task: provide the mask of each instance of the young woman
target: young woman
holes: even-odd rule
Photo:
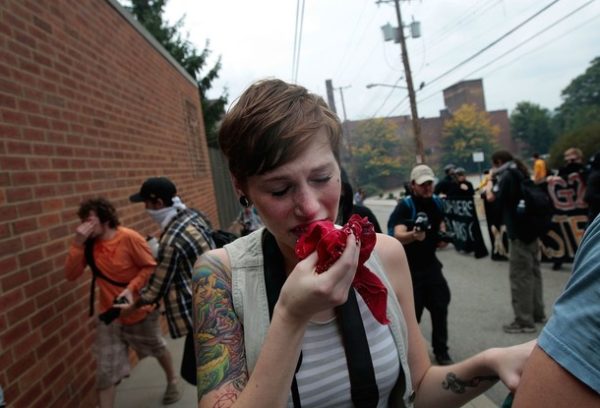
[[[251,85],[225,117],[220,130],[220,145],[229,162],[229,167],[242,205],[254,204],[266,227],[221,248],[208,252],[196,264],[194,278],[196,356],[199,407],[273,407],[378,406],[457,407],[485,391],[500,378],[511,390],[517,386],[522,367],[534,343],[507,348],[489,349],[461,363],[443,367],[432,366],[415,316],[410,275],[402,244],[391,237],[378,233],[375,248],[366,264],[387,289],[387,324],[380,323],[372,314],[366,301],[352,287],[361,248],[358,238],[350,234],[340,258],[323,273],[316,273],[317,253],[299,261],[294,252],[296,242],[313,221],[336,220],[341,188],[339,153],[341,124],[322,99],[302,87],[277,80],[264,80]]]

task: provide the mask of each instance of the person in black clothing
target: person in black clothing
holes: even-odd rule
[[[573,183],[573,178],[576,178],[578,174],[581,182],[586,183],[587,181],[587,172],[583,160],[583,154],[580,148],[572,147],[563,152],[564,165],[559,168],[556,177],[560,177],[569,184]],[[557,260],[553,263],[552,270],[560,270],[562,267],[562,260]]]
[[[438,195],[445,196],[449,195],[450,190],[455,183],[454,175],[455,167],[453,164],[449,164],[444,167],[445,175],[446,176],[435,185],[434,194]]]
[[[363,217],[367,217],[370,222],[374,225],[375,232],[380,233],[382,232],[380,226],[376,217],[370,209],[363,205],[357,205],[353,203],[353,198],[354,196],[352,187],[344,169],[342,169],[341,172],[342,183],[342,188],[338,215],[337,224],[342,225],[346,224],[352,214],[357,214]]]
[[[474,195],[474,188],[471,182],[466,179],[465,169],[461,167],[455,168],[454,175],[455,181],[449,187],[447,195],[451,197],[463,197],[472,198]]]
[[[527,167],[520,161],[516,159],[508,151],[497,151],[492,156],[493,170],[491,184],[486,190],[486,197],[488,201],[497,201],[502,209],[502,218],[510,241],[509,250],[509,275],[511,290],[511,297],[515,318],[513,322],[502,327],[506,333],[534,333],[536,329],[534,323],[544,323],[546,319],[544,308],[542,289],[542,280],[539,257],[539,242],[535,231],[528,222],[525,214],[520,215],[517,208],[523,197],[520,186],[522,178],[530,178]]]
[[[432,326],[432,346],[437,363],[441,365],[448,365],[453,363],[448,352],[447,340],[448,336],[447,327],[447,316],[450,299],[450,291],[446,280],[442,273],[442,265],[436,256],[436,249],[448,245],[438,238],[440,230],[445,230],[442,211],[439,198],[433,196],[433,189],[434,173],[427,165],[418,165],[411,171],[411,188],[413,193],[410,198],[401,200],[391,214],[388,223],[388,229],[404,246],[409,265],[412,278],[416,317],[420,321],[424,308],[430,311]],[[421,229],[418,220],[423,218],[423,212],[428,219],[429,228]]]

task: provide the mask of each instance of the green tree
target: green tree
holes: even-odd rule
[[[593,123],[600,122],[600,57],[596,57],[591,63],[584,73],[578,76],[560,93],[563,100],[562,104],[556,109],[555,122],[555,126],[560,134],[568,133],[587,126]]]
[[[367,190],[382,187],[386,179],[395,178],[399,181],[405,179],[410,171],[414,154],[414,142],[410,138],[403,139],[398,135],[397,128],[394,124],[383,119],[370,119],[359,124],[352,133],[352,158],[348,167],[353,177],[360,187]],[[368,190],[368,194],[373,193]]]
[[[563,159],[563,153],[569,148],[576,147],[582,150],[584,161],[600,150],[600,122],[596,121],[596,122],[561,135],[552,146],[550,150],[550,157],[548,161],[551,168],[558,168],[564,164]]]
[[[513,138],[523,141],[526,145],[526,153],[528,157],[535,152],[544,153],[548,152],[550,147],[555,139],[555,134],[552,128],[552,118],[549,110],[531,102],[524,101],[518,103],[510,116],[510,127]]]
[[[200,53],[188,39],[183,37],[180,32],[184,21],[184,17],[180,18],[175,24],[170,25],[163,18],[164,10],[167,0],[130,0],[130,6],[126,7],[133,15],[155,38],[191,76],[198,85],[207,139],[210,146],[217,147],[217,124],[224,113],[228,96],[226,91],[216,99],[208,100],[206,94],[211,87],[214,80],[218,78],[218,74],[221,67],[221,58],[210,68],[206,68],[207,60],[211,53],[209,47],[210,41],[206,40],[205,47]]]
[[[462,167],[469,171],[478,171],[477,165],[473,161],[473,152],[483,152],[485,157],[489,158],[497,145],[497,138],[500,131],[499,127],[491,124],[489,115],[485,112],[477,109],[476,105],[468,104],[463,104],[452,116],[452,117],[444,122],[442,137],[442,148],[443,150],[442,159],[444,163],[452,163],[458,167]]]

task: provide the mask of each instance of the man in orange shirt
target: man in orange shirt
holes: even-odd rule
[[[534,153],[532,156],[534,160],[533,173],[533,180],[536,184],[545,181],[547,174],[547,169],[545,161],[542,159],[538,153]]]
[[[65,278],[73,281],[82,275],[87,264],[86,251],[87,247],[100,274],[92,272],[95,276],[92,282],[97,281],[100,297],[100,319],[96,320],[96,338],[94,352],[97,365],[97,388],[100,408],[113,407],[115,396],[115,386],[125,377],[129,375],[130,368],[128,356],[128,346],[132,347],[141,359],[149,355],[156,357],[166,374],[168,385],[162,402],[168,404],[176,402],[181,397],[171,355],[161,334],[159,322],[159,312],[152,307],[128,310],[119,315],[120,310],[113,308],[113,302],[125,286],[136,296],[155,268],[156,263],[146,242],[140,234],[120,225],[114,206],[103,197],[84,201],[79,208],[78,215],[82,222],[76,229],[65,265]],[[105,318],[111,314],[118,319]],[[93,313],[93,298],[90,312]]]

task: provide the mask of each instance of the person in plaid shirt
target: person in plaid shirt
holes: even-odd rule
[[[211,226],[199,211],[186,207],[178,196],[175,184],[166,177],[154,177],[148,179],[143,183],[139,192],[130,196],[131,203],[144,202],[146,210],[153,220],[160,225],[162,230],[157,257],[157,266],[150,276],[147,284],[140,292],[140,296],[133,306],[138,307],[147,304],[158,303],[162,298],[170,334],[172,338],[186,337],[184,352],[181,369],[181,377],[195,386],[196,378],[193,338],[192,293],[192,269],[197,259],[202,253],[215,247],[211,234]],[[118,297],[126,297],[132,305],[131,293],[125,289]],[[123,308],[130,307],[123,304]]]

